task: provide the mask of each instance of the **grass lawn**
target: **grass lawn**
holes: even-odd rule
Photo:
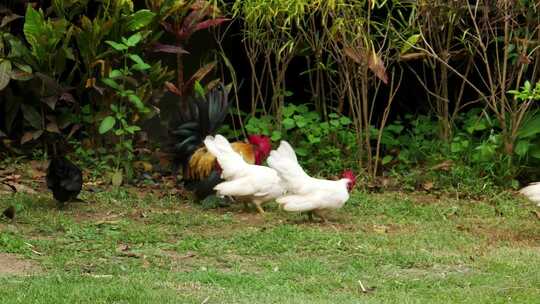
[[[144,197],[127,191],[117,192],[84,193],[83,198],[91,203],[71,203],[64,212],[57,210],[48,193],[38,196],[18,194],[0,197],[0,208],[14,203],[19,209],[15,223],[0,219],[0,303],[325,303],[540,303],[540,220],[534,213],[538,208],[520,199],[511,199],[511,194],[502,194],[483,201],[462,200],[425,195],[396,193],[372,194],[355,193],[345,208],[330,214],[331,224],[307,223],[298,215],[286,213],[269,204],[264,218],[255,213],[243,213],[241,206],[206,210],[176,197],[159,198],[151,193]],[[367,291],[362,292],[359,280]]]

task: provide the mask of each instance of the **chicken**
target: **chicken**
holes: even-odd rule
[[[521,189],[519,192],[524,195],[531,201],[535,203],[540,207],[540,182],[535,182]]]
[[[4,210],[2,214],[7,218],[11,220],[13,220],[15,217],[15,210],[14,206],[10,206]]]
[[[53,192],[53,196],[58,202],[60,208],[63,208],[65,203],[76,199],[82,188],[83,179],[81,169],[66,158],[62,156],[54,156],[49,164],[46,177],[47,187]]]
[[[216,135],[215,137],[209,136],[203,141],[209,152],[215,156],[221,169],[221,177],[226,181],[217,184],[214,188],[219,196],[231,196],[237,199],[253,203],[257,209],[259,213],[263,214],[262,204],[275,199],[284,194],[284,189],[280,178],[275,170],[264,166],[248,164],[237,152],[235,152],[226,138],[220,135]]]
[[[215,194],[214,187],[222,181],[216,159],[204,146],[203,139],[209,135],[214,135],[221,126],[227,113],[228,105],[227,92],[223,85],[220,84],[213,89],[209,91],[205,97],[192,98],[188,99],[189,111],[181,115],[179,125],[171,133],[175,138],[174,152],[176,159],[176,164],[182,167],[184,185],[188,190],[193,191],[197,200],[202,200],[211,195]],[[268,137],[260,135],[250,135],[247,142],[240,141],[232,143],[232,148],[241,155],[248,164],[261,164],[270,153],[271,145]]]
[[[287,192],[285,196],[279,198],[275,201],[281,205],[284,210],[292,212],[308,212],[310,220],[313,220],[313,213],[326,222],[327,220],[320,211],[326,209],[337,209],[342,207],[349,198],[349,193],[353,188],[355,184],[355,177],[352,171],[346,170],[342,175],[342,179],[336,181],[330,180],[318,179],[308,176],[300,166],[293,148],[285,141],[281,141],[279,148],[271,152],[267,161],[269,166],[277,171],[282,180]]]

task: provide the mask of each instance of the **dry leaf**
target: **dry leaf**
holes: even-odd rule
[[[165,82],[165,87],[172,93],[178,96],[182,96],[182,94],[180,90],[172,83],[170,82]]]
[[[91,88],[95,86],[96,82],[96,78],[92,77],[87,79],[85,84],[85,88]]]
[[[360,287],[360,291],[365,294],[373,292],[375,289],[375,287],[365,287],[363,283],[359,280],[358,281]]]
[[[118,187],[122,185],[123,179],[123,175],[121,170],[118,170],[114,172],[111,179],[111,182],[113,186]]]
[[[60,133],[60,131],[56,122],[51,122],[47,124],[46,129],[48,132],[53,133]]]
[[[371,71],[380,79],[386,84],[388,84],[388,77],[385,66],[383,61],[375,51],[373,50],[368,58],[368,66]]]
[[[427,191],[431,190],[434,186],[434,183],[430,181],[427,181],[422,184],[423,189]]]
[[[521,53],[518,58],[518,62],[521,64],[527,65],[531,63],[532,62],[529,56],[526,55],[528,54]]]
[[[356,50],[352,48],[348,47],[344,47],[343,50],[346,55],[347,56],[355,62],[355,63],[360,64],[364,63],[363,57],[361,53]]]
[[[5,182],[5,184],[7,184],[15,189],[16,192],[21,193],[33,194],[37,194],[37,192],[33,189],[25,185],[19,183],[11,182]]]
[[[32,140],[33,138],[33,133],[31,132],[27,132],[22,136],[21,140],[21,144],[24,144]]]
[[[432,167],[431,170],[438,170],[449,171],[452,166],[453,163],[452,160],[445,160],[445,161]]]
[[[383,225],[373,225],[373,231],[380,234],[384,234],[388,232],[388,227]]]
[[[8,184],[0,183],[0,194],[11,194],[15,192],[16,190]]]
[[[130,249],[129,245],[125,244],[120,244],[117,248],[117,252],[129,251],[128,250]]]
[[[428,57],[426,53],[407,53],[409,54],[404,54],[400,55],[400,61],[405,61],[422,60]]]
[[[43,171],[32,168],[30,168],[27,172],[27,173],[31,178],[35,180],[39,179],[43,179],[41,178],[45,177],[46,173]]]
[[[133,164],[134,168],[140,170],[144,171],[145,172],[151,172],[153,168],[152,164],[146,161],[135,161]]]
[[[143,258],[142,265],[142,267],[146,269],[150,267],[151,265],[149,261],[147,259]]]

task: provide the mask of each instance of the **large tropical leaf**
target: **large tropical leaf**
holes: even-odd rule
[[[136,12],[130,16],[129,17],[127,22],[127,26],[128,30],[133,31],[139,30],[140,29],[146,26],[151,23],[156,15],[156,14],[147,9],[143,9]]]
[[[156,43],[154,46],[153,51],[155,52],[159,52],[177,54],[188,54],[190,53],[180,46],[174,45],[164,44]]]
[[[0,91],[1,91],[9,84],[11,76],[12,68],[11,62],[9,60],[1,59],[0,60]]]
[[[39,113],[32,106],[23,104],[21,106],[23,113],[24,118],[32,127],[36,129],[40,129],[41,127],[41,117]]]
[[[31,46],[34,54],[38,59],[44,58],[46,51],[43,45],[44,24],[45,22],[44,17],[42,12],[35,10],[32,6],[28,6],[25,17],[25,21],[23,31],[26,39]]]
[[[524,122],[518,132],[518,136],[523,139],[532,137],[540,133],[540,115],[534,115],[534,116]]]

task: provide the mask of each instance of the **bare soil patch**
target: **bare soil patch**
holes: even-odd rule
[[[0,276],[9,275],[29,275],[38,273],[42,271],[41,267],[34,262],[29,260],[26,260],[14,254],[4,253],[0,253]]]

